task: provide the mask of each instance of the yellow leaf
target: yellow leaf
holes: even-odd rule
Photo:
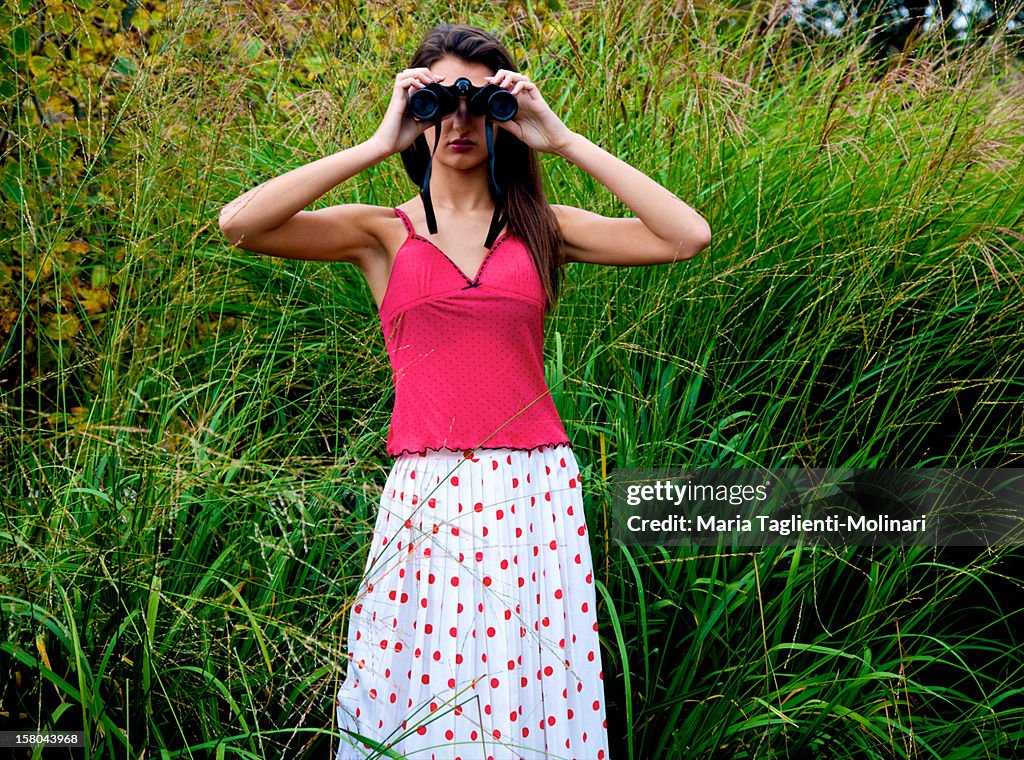
[[[140,32],[144,34],[149,31],[152,25],[149,13],[149,11],[141,7],[136,9],[136,13],[132,16],[131,25]]]
[[[80,240],[74,240],[69,245],[69,249],[73,252],[79,254],[84,254],[91,250],[91,246],[87,242]]]
[[[87,313],[92,314],[96,314],[102,311],[109,302],[109,293],[105,289],[99,288],[82,288],[80,294],[80,300]]]
[[[42,635],[37,635],[36,640],[36,646],[42,660],[42,661],[46,668],[52,671],[52,667],[47,654],[43,637]]]
[[[38,76],[49,70],[53,66],[53,61],[49,58],[42,56],[29,56],[29,69],[34,75]]]
[[[48,323],[43,333],[52,340],[58,341],[68,340],[78,333],[80,326],[80,320],[72,314],[54,313],[47,318]]]
[[[24,268],[25,276],[31,281],[36,281],[37,279],[44,280],[50,277],[53,272],[53,265],[51,257],[47,256],[43,261],[41,267],[41,273],[39,268],[29,265]]]

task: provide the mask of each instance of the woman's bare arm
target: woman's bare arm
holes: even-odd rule
[[[305,207],[339,184],[385,159],[390,153],[376,140],[372,139],[297,168],[254,187],[224,206],[219,215],[220,230],[232,244],[248,250],[286,258],[293,258],[361,262],[362,257],[381,248],[373,225],[369,220],[372,207],[358,204],[349,204],[305,212]]]
[[[711,229],[702,216],[671,192],[643,173],[575,132],[558,153],[600,181],[633,210],[636,218],[607,218],[582,209],[565,206],[555,207],[563,235],[567,260],[617,266],[630,266],[668,263],[692,258],[711,243]]]
[[[249,250],[281,257],[355,262],[365,272],[380,270],[385,253],[381,240],[383,225],[396,217],[390,209],[359,204],[346,204],[307,212],[304,208],[336,186],[365,169],[407,148],[430,124],[415,121],[407,111],[407,101],[411,92],[439,79],[425,67],[403,70],[396,77],[387,111],[378,129],[367,141],[285,173],[251,189],[223,207],[219,219],[220,229],[232,244]]]

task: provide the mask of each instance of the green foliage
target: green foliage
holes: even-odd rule
[[[710,5],[686,9],[665,2],[444,4],[271,2],[195,3],[20,0],[0,9],[0,478],[0,724],[85,731],[89,757],[256,757],[327,755],[334,740],[332,697],[344,675],[346,624],[388,458],[384,454],[390,375],[371,295],[354,267],[261,257],[227,245],[215,224],[220,207],[253,185],[370,136],[382,115],[393,80],[429,24],[450,18],[499,32],[565,123],[669,187],[711,222],[713,244],[695,260],[648,270],[570,266],[564,298],[549,321],[548,379],[584,470],[601,603],[599,612],[613,757],[1011,757],[1024,743],[1019,550],[687,550],[611,546],[607,537],[607,473],[618,466],[1019,467],[1024,448],[1021,70],[994,45],[946,59],[927,36],[892,64],[870,63],[849,39],[801,47],[787,25],[758,26],[758,11]],[[551,200],[618,216],[630,211],[594,179],[554,157],[543,158]],[[396,157],[335,188],[316,203],[399,203],[414,193]]]

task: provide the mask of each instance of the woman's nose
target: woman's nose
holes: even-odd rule
[[[469,111],[467,99],[463,98],[459,98],[458,102],[458,106],[452,117],[460,124],[467,124],[472,120],[473,116]]]

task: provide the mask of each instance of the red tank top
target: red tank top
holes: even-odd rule
[[[491,246],[472,280],[432,242],[416,234],[407,215],[395,208],[409,233],[396,255],[379,313],[394,380],[395,397],[386,450],[392,456],[443,449],[509,448],[526,449],[569,442],[544,377],[543,332],[546,296],[530,252],[514,233],[503,233]]]

